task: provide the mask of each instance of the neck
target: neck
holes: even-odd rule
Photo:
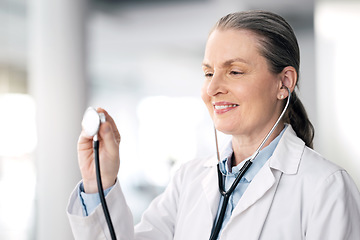
[[[264,128],[262,131],[258,132],[252,136],[244,136],[240,135],[236,136],[233,135],[232,141],[232,145],[234,152],[232,163],[234,167],[247,158],[253,155],[264,139],[270,130],[272,128]],[[284,127],[284,123],[282,120],[270,136],[263,146],[262,149],[269,145],[276,137],[280,134]]]

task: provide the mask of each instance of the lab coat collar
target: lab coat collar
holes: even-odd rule
[[[301,139],[297,137],[295,132],[289,125],[283,134],[273,154],[265,165],[260,170],[246,190],[233,211],[232,216],[228,224],[230,227],[231,220],[235,219],[248,209],[255,204],[258,204],[255,210],[256,214],[256,221],[254,221],[252,227],[254,234],[256,233],[260,234],[264,223],[271,205],[282,174],[296,174],[298,170],[300,161],[304,148],[304,143]],[[254,239],[259,239],[259,235],[257,236],[253,235]]]
[[[253,179],[236,206],[228,223],[223,230],[224,234],[228,228],[232,226],[232,221],[238,221],[234,219],[242,219],[238,217],[256,203],[257,205],[255,210],[256,214],[256,221],[253,220],[252,227],[254,234],[253,239],[258,239],[272,202],[282,174],[296,174],[298,170],[300,159],[304,149],[304,142],[296,136],[296,134],[290,125],[286,129],[273,153],[273,154]],[[214,220],[219,204],[220,194],[217,187],[217,173],[216,168],[213,168],[204,178],[202,182],[203,189],[209,204],[209,209]],[[210,167],[216,166],[217,162],[217,158],[216,156],[206,161],[205,166]]]
[[[301,157],[305,148],[305,144],[296,134],[292,127],[289,125],[285,131],[276,148],[273,154],[269,160],[269,168],[276,169],[280,171],[285,174],[296,174],[298,170],[300,162]]]

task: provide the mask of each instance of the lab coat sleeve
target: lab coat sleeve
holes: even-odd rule
[[[356,240],[360,239],[360,194],[355,184],[349,175],[343,170],[338,170],[325,179],[321,185],[317,188],[316,195],[314,195],[314,204],[309,218],[309,222],[306,237],[307,240],[329,239],[332,240]]]
[[[83,216],[82,208],[78,193],[79,184],[72,193],[70,197],[67,209],[67,213],[74,237],[76,240],[111,239],[111,238],[101,205],[96,208],[93,213],[88,216]],[[134,239],[134,234],[133,219],[118,181],[107,195],[106,199],[108,207],[115,230],[118,239],[123,239],[130,240]]]
[[[166,240],[173,239],[178,205],[179,190],[181,179],[179,171],[167,187],[164,193],[153,200],[149,207],[144,213],[140,223],[135,228],[135,235],[132,215],[127,205],[119,183],[118,181],[106,197],[107,203],[116,234],[118,239],[135,240]],[[88,216],[83,216],[81,203],[76,188],[70,198],[67,210],[68,215],[73,234],[76,240],[106,239],[111,239],[101,206],[98,206],[93,213]]]

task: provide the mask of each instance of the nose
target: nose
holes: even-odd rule
[[[214,74],[208,84],[207,89],[207,94],[210,96],[215,96],[222,93],[226,93],[227,92],[225,84],[225,80],[223,76],[220,74]]]

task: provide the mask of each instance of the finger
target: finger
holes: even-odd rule
[[[85,132],[83,129],[78,139],[78,150],[84,150],[88,149],[92,147],[92,141],[93,137],[92,136],[88,136]]]

